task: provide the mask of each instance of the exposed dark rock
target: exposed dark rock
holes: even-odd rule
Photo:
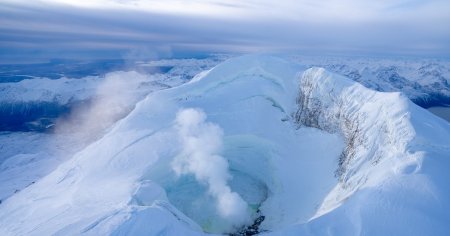
[[[254,220],[253,224],[249,226],[245,226],[236,233],[230,234],[230,236],[247,236],[256,235],[260,233],[261,232],[259,228],[261,224],[265,219],[265,216],[261,215]]]

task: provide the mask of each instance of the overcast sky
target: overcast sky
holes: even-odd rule
[[[450,0],[271,0],[194,0],[190,1],[174,0],[38,0],[31,1],[19,0],[0,0],[0,60],[15,60],[55,58],[139,58],[164,57],[213,52],[290,52],[314,55],[331,54],[352,55],[433,56],[450,57]]]

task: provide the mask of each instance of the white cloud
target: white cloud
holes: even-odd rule
[[[250,219],[250,213],[246,202],[236,193],[231,190],[227,182],[231,177],[228,171],[228,163],[226,159],[219,154],[222,148],[222,142],[223,132],[220,127],[212,123],[206,121],[206,114],[200,110],[190,108],[179,111],[176,118],[176,125],[182,145],[182,153],[172,161],[172,168],[178,175],[189,174],[193,174],[198,181],[207,186],[209,194],[216,199],[218,214],[234,226],[241,226],[247,223]]]
[[[107,73],[95,89],[95,94],[90,101],[85,104],[74,108],[71,112],[70,116],[62,118],[57,122],[56,129],[56,133],[69,133],[81,143],[84,142],[88,143],[102,135],[107,128],[111,127],[118,119],[122,118],[131,111],[138,100],[143,96],[142,92],[137,91],[139,86],[144,82],[149,80],[147,76],[133,71],[127,72],[119,72]]]

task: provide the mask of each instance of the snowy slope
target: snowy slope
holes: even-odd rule
[[[55,80],[44,78],[23,80],[15,83],[0,83],[0,91],[2,95],[0,99],[0,130],[21,130],[25,131],[32,130],[44,130],[50,127],[55,123],[54,120],[60,116],[69,114],[74,109],[80,109],[96,103],[100,100],[115,100],[114,103],[119,103],[118,99],[123,99],[123,107],[129,104],[133,105],[147,94],[153,91],[170,87],[161,77],[141,74],[131,71],[129,72],[114,72],[101,76],[90,76],[79,79],[62,78]]]
[[[33,184],[40,179],[50,173],[63,162],[71,158],[73,154],[79,151],[86,146],[86,142],[92,141],[85,138],[81,140],[79,134],[74,132],[53,134],[34,132],[0,132],[0,201],[2,202],[11,196],[19,192],[23,189]]]
[[[450,125],[414,104],[398,93],[381,93],[370,90],[348,79],[317,68],[308,69],[303,66],[267,56],[246,56],[228,60],[184,85],[152,93],[139,103],[129,115],[115,124],[108,134],[79,152],[49,175],[9,198],[0,205],[0,235],[79,235],[106,235],[144,234],[194,235],[208,233],[228,233],[245,232],[245,228],[263,218],[257,229],[268,234],[315,235],[379,235],[390,234],[401,235],[422,234],[443,235],[450,233],[450,228],[445,223],[450,211],[450,192],[446,170],[450,165]]]
[[[126,72],[122,71],[111,72],[101,76],[88,76],[80,78],[68,78],[64,77],[57,79],[39,78],[27,79],[12,83],[0,83],[0,130],[9,130],[0,134],[0,202],[27,187],[49,173],[83,147],[101,137],[114,122],[128,114],[136,103],[152,91],[169,88],[189,81],[196,74],[205,69],[209,69],[227,57],[214,55],[205,59],[193,59],[159,60],[148,62],[137,62],[134,66],[128,65],[129,68],[133,68],[141,72],[130,71]],[[159,71],[154,68],[169,68],[169,71]],[[22,69],[31,71],[27,66]],[[70,64],[66,67],[74,66]]]
[[[203,59],[180,59],[145,61],[130,62],[125,65],[128,71],[118,71],[110,72],[104,75],[88,76],[79,78],[63,77],[55,79],[37,77],[39,73],[35,75],[29,75],[30,79],[25,79],[15,82],[0,83],[0,131],[44,131],[54,125],[54,120],[59,117],[68,114],[74,109],[78,109],[96,101],[100,99],[111,99],[112,95],[117,93],[121,97],[126,96],[133,100],[132,105],[152,91],[177,86],[186,82],[202,71],[208,70],[230,56],[223,55],[212,55]],[[6,73],[20,73],[21,69],[30,72],[27,66],[20,67],[16,65],[17,69]],[[54,68],[50,66],[49,70]]]

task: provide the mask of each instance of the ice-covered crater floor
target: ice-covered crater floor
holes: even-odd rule
[[[203,75],[192,82],[164,95],[164,99],[152,96],[142,103],[163,101],[165,113],[170,109],[165,120],[172,122],[166,125],[173,140],[171,151],[144,171],[144,175],[140,179],[146,189],[149,183],[156,184],[163,194],[163,198],[179,211],[184,215],[194,222],[206,233],[235,233],[252,224],[259,216],[264,216],[264,220],[259,227],[259,231],[272,231],[295,223],[306,222],[314,215],[326,195],[337,183],[335,176],[338,158],[344,147],[343,139],[338,135],[311,128],[304,127],[300,129],[291,119],[292,112],[297,109],[295,89],[298,85],[298,69],[283,61],[275,59],[266,60],[250,60],[244,57],[237,63],[232,61],[224,64]],[[199,180],[195,170],[186,175],[178,175],[174,169],[174,162],[184,151],[186,144],[180,141],[175,116],[181,112],[192,108],[205,115],[204,120],[199,124],[194,125],[189,132],[200,140],[200,145],[195,147],[196,153],[215,145],[210,130],[202,131],[204,124],[209,123],[221,129],[220,144],[217,150],[207,150],[204,158],[193,160],[193,165],[197,165],[204,169],[211,169],[210,178],[219,178],[226,182],[231,191],[239,195],[246,204],[246,213],[235,214],[230,218],[220,212],[221,202],[211,193],[209,184],[216,185],[215,181]],[[220,167],[211,163],[211,155],[219,154],[226,161],[227,173],[221,173]],[[153,202],[148,200],[144,201],[147,192],[153,197],[153,191],[139,190],[135,197],[136,202]],[[232,209],[237,207],[230,202],[226,207]],[[202,138],[202,133],[208,133],[208,137]],[[147,114],[157,114],[146,109]],[[154,104],[147,107],[158,106]]]
[[[450,231],[444,220],[449,218],[449,188],[446,171],[450,165],[449,124],[416,106],[399,94],[374,92],[343,77],[336,76],[318,68],[309,69],[276,58],[263,56],[245,56],[229,60],[196,77],[189,83],[173,88],[152,93],[142,100],[128,116],[116,123],[109,133],[80,152],[49,175],[0,204],[0,235],[194,235],[207,233],[230,234],[260,233],[302,235],[410,235],[410,232],[444,235]]]

